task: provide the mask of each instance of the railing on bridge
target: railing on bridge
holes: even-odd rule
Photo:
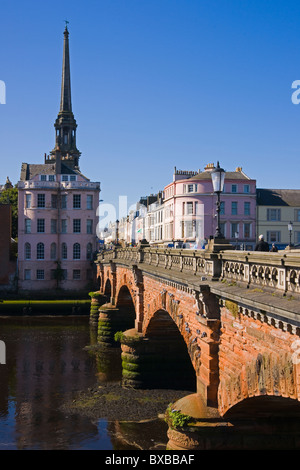
[[[118,261],[125,264],[134,265],[143,264],[160,270],[170,270],[188,276],[192,275],[199,276],[203,280],[208,279],[241,284],[248,287],[265,288],[275,290],[279,290],[283,293],[300,294],[300,250],[286,250],[274,253],[227,250],[216,252],[205,250],[192,250],[153,248],[148,246],[139,246],[137,247],[115,247],[111,250],[105,250],[98,254],[98,262],[105,263],[112,261]]]

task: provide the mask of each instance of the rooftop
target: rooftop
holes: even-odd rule
[[[257,205],[284,206],[300,207],[300,190],[292,189],[271,189],[257,188]]]

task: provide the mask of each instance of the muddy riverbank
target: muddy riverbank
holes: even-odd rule
[[[63,404],[61,408],[65,413],[80,414],[95,419],[105,419],[109,421],[119,420],[120,421],[131,421],[136,422],[160,418],[163,419],[166,410],[169,404],[174,402],[180,398],[193,392],[190,391],[161,389],[142,390],[122,387],[121,382],[98,385],[85,391],[78,392],[73,396],[71,400]]]

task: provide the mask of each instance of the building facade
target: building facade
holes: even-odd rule
[[[0,234],[0,258],[1,262],[0,265],[0,289],[2,288],[10,290],[15,287],[16,269],[16,259],[14,256],[13,250],[14,240],[11,239],[12,225],[11,204],[0,204],[0,223],[1,227]]]
[[[79,166],[80,153],[76,145],[76,131],[77,125],[72,111],[69,51],[69,33],[66,26],[64,33],[62,77],[60,109],[55,124],[55,146],[49,155],[45,155],[43,164],[22,164],[20,180],[18,184],[19,195],[18,204],[19,217],[18,226],[19,258],[19,289],[24,290],[51,290],[58,288],[77,291],[87,289],[93,283],[94,277],[93,257],[96,250],[96,228],[98,220],[96,213],[99,202],[100,183],[91,181],[81,173]]]
[[[257,234],[263,234],[265,239],[270,246],[274,243],[278,249],[284,249],[288,244],[300,245],[300,190],[284,189],[265,189],[257,188]]]
[[[205,246],[207,240],[214,236],[217,224],[216,202],[217,198],[213,191],[211,171],[215,168],[213,164],[208,164],[203,171],[184,171],[175,169],[173,176],[173,181],[157,194],[142,198],[136,205],[136,210],[130,212],[128,216],[119,221],[117,230],[114,222],[112,222],[109,230],[111,234],[110,241],[117,239],[115,235],[118,231],[118,241],[128,243],[138,243],[145,239],[151,245],[200,249]],[[223,235],[231,244],[239,249],[253,250],[256,243],[256,180],[249,178],[239,167],[236,171],[226,172],[224,189],[221,195],[220,218],[221,231]]]
[[[217,198],[213,191],[211,171],[215,168],[213,164],[208,164],[203,171],[180,171],[175,168],[172,182],[164,188],[164,212],[165,230],[164,239],[166,243],[184,243],[191,247],[196,245],[199,249],[207,239],[214,236],[217,224],[216,204]],[[222,234],[231,243],[239,248],[250,250],[254,248],[256,237],[256,180],[249,178],[239,166],[235,171],[226,171],[224,189],[220,197],[221,204],[220,209],[220,221]]]

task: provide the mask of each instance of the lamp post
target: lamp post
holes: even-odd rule
[[[217,225],[214,237],[216,239],[223,239],[224,237],[222,233],[221,234],[220,221],[220,194],[223,190],[225,177],[225,173],[224,169],[220,168],[219,163],[218,161],[217,163],[217,167],[213,170],[211,171],[211,175],[214,193],[218,194],[217,195],[217,204],[216,202],[217,210]]]
[[[289,245],[291,248],[292,244],[291,242],[292,236],[293,225],[291,221],[290,221],[288,225],[289,236],[290,240]]]
[[[119,235],[119,221],[117,218],[116,223],[116,245],[120,244],[118,243]]]

